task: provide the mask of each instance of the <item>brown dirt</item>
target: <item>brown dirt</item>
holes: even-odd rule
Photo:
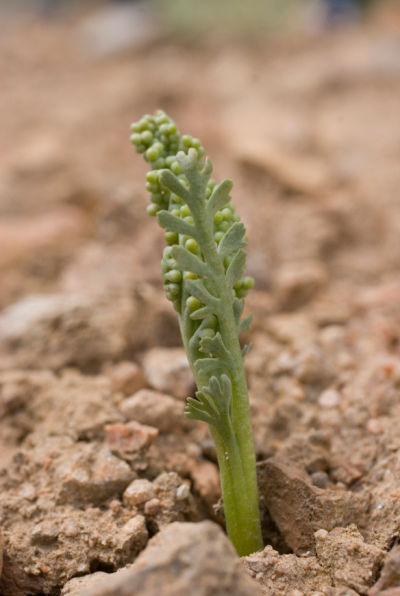
[[[45,21],[28,18],[3,22],[0,40],[0,461],[0,543],[5,542],[0,591],[1,596],[112,594],[130,594],[129,585],[148,586],[147,594],[186,593],[192,572],[202,595],[227,593],[304,596],[389,595],[400,593],[400,562],[397,545],[400,529],[400,221],[400,32],[394,6],[390,19],[378,14],[362,28],[288,41],[199,40],[193,44],[158,37],[139,47],[99,57],[83,49],[79,20]],[[228,175],[235,180],[235,200],[249,230],[249,270],[258,286],[248,297],[247,308],[253,312],[252,349],[246,358],[259,471],[260,494],[266,549],[237,563],[214,525],[199,524],[201,558],[195,563],[183,555],[195,535],[192,523],[210,519],[223,526],[215,454],[206,427],[183,419],[183,399],[193,382],[182,354],[175,316],[162,294],[159,270],[162,234],[145,214],[144,167],[128,143],[130,121],[160,106],[170,112],[182,130],[200,137],[212,158],[217,179]],[[171,569],[186,569],[182,581],[168,591]],[[201,585],[204,574],[215,578],[225,564],[226,576]],[[148,576],[147,570],[160,559],[160,576]],[[105,572],[110,579],[101,593]],[[207,568],[210,556],[218,563]]]

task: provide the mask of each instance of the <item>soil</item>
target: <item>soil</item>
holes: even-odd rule
[[[396,3],[389,10],[376,11],[365,25],[318,35],[260,40],[217,38],[178,41],[149,29],[148,38],[118,51],[98,51],[85,45],[82,17],[48,20],[21,16],[2,20],[0,40],[0,470],[0,524],[4,553],[0,584],[1,596],[116,594],[140,593],[159,594],[371,595],[400,595],[400,286],[400,20]],[[200,137],[212,159],[216,178],[231,177],[235,180],[234,201],[249,230],[248,269],[257,282],[246,303],[254,318],[246,363],[255,435],[265,549],[238,562],[217,529],[224,526],[214,448],[205,425],[183,419],[184,397],[195,389],[181,345],[175,316],[162,293],[159,269],[163,238],[154,221],[145,215],[144,166],[128,143],[130,121],[161,106],[173,116],[182,131]],[[184,579],[176,587],[168,573],[186,568],[181,577],[199,586],[195,592]],[[181,562],[197,535],[200,550]],[[146,583],[151,565],[159,574]]]

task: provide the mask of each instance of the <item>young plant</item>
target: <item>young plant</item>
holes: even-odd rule
[[[147,208],[148,214],[158,217],[159,224],[165,229],[166,247],[163,254],[162,265],[165,293],[177,312],[183,342],[198,389],[196,396],[187,398],[186,417],[204,421],[208,424],[215,443],[220,472],[225,517],[228,534],[239,555],[247,555],[263,547],[260,524],[254,448],[246,380],[243,367],[243,359],[248,347],[240,348],[238,333],[249,328],[252,315],[242,318],[245,296],[254,283],[251,277],[243,277],[246,261],[246,254],[243,249],[247,244],[245,228],[231,203],[232,182],[226,179],[218,185],[211,178],[212,166],[209,158],[203,159],[204,150],[198,139],[179,133],[175,124],[164,112],[159,111],[154,115],[147,115],[131,126],[132,132],[131,141],[152,168],[147,174],[146,188],[150,193],[151,204]]]

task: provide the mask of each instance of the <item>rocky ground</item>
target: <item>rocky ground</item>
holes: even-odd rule
[[[93,37],[93,22],[77,19],[44,21],[28,18],[2,21],[0,43],[0,517],[2,561],[1,596],[51,596],[184,595],[395,596],[400,594],[400,207],[400,19],[395,9],[378,12],[366,26],[310,38],[300,35],[285,41],[217,38],[174,41],[154,27],[143,28],[128,44],[101,44],[102,36]],[[257,454],[265,549],[240,561],[224,534],[215,453],[205,426],[183,419],[184,398],[193,391],[193,382],[180,342],[175,316],[162,293],[159,265],[163,236],[145,212],[144,167],[128,143],[130,121],[161,106],[176,119],[181,130],[200,137],[213,161],[216,178],[233,177],[236,203],[249,231],[249,271],[256,279],[256,289],[248,296],[247,307],[253,312],[252,349],[246,358]]]

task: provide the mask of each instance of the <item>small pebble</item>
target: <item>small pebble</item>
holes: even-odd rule
[[[326,539],[328,536],[328,531],[324,529],[319,529],[314,535],[316,539],[321,540],[326,540]]]
[[[176,497],[178,501],[184,500],[187,499],[190,493],[189,486],[185,484],[181,484],[176,490]]]
[[[123,501],[126,506],[130,507],[140,505],[145,503],[149,501],[155,497],[155,493],[153,485],[149,480],[145,479],[136,479],[127,487],[123,495]]]
[[[146,515],[154,516],[155,515],[160,512],[161,506],[161,502],[158,498],[154,498],[145,503],[144,511]]]
[[[329,478],[326,472],[322,471],[316,471],[311,475],[311,479],[314,486],[324,489],[329,485]]]
[[[329,389],[322,392],[319,397],[318,400],[319,405],[324,408],[333,408],[339,405],[341,398],[340,394],[335,390]]]
[[[366,427],[368,431],[369,432],[373,434],[379,434],[382,432],[383,428],[382,422],[378,419],[374,418],[372,418],[367,421]]]

